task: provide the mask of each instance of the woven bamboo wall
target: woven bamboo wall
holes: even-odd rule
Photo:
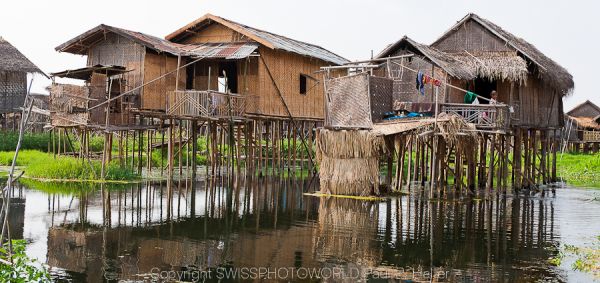
[[[208,26],[200,31],[182,41],[181,43],[191,44],[196,43],[217,43],[237,41],[248,41],[248,38],[237,32],[233,30],[218,23],[213,23]]]
[[[451,52],[463,52],[464,50],[471,51],[515,51],[503,41],[488,31],[478,23],[473,21],[468,21],[454,32],[449,35],[432,46],[439,50]]]
[[[597,116],[600,115],[600,111],[598,111],[598,109],[587,103],[586,103],[570,111],[569,112],[570,115],[576,117],[588,117],[592,118]]]
[[[369,76],[369,91],[371,114],[371,120],[374,122],[382,121],[386,113],[393,111],[393,101],[392,97],[393,91],[393,80],[383,77]],[[348,113],[351,115],[353,113]]]
[[[327,81],[327,95],[328,99],[327,108],[327,116],[326,126],[330,127],[351,128],[363,128],[370,129],[373,125],[371,117],[369,90],[369,77],[367,73],[363,73],[355,75],[336,78]]]
[[[144,62],[146,50],[145,47],[130,40],[113,33],[106,34],[106,39],[96,44],[88,50],[88,67],[99,64],[104,65],[113,65],[122,66],[131,71],[123,75],[125,82],[123,91],[127,91],[141,85],[144,81]],[[140,106],[139,95],[142,90],[136,90],[127,99],[136,107]]]
[[[157,110],[164,111],[166,107],[166,95],[167,91],[175,91],[177,73],[174,72],[151,84],[146,85],[143,89],[141,97],[141,108],[144,109]],[[146,52],[144,63],[144,84],[169,72],[177,69],[177,63],[178,59],[175,57],[150,52]],[[182,68],[179,72],[179,90],[185,89],[186,75],[186,69]],[[183,61],[180,65],[184,65]]]
[[[85,86],[72,85],[66,84],[52,84],[50,87],[50,101],[49,105],[51,124],[52,126],[65,127],[87,125],[89,121],[89,114],[86,110],[89,96],[89,88]]]
[[[411,71],[394,64],[390,65],[391,76],[394,80],[393,89],[393,101],[406,102],[410,102],[427,103],[435,101],[435,92],[433,86],[429,84],[425,85],[425,95],[422,95],[416,88],[416,83],[417,73]],[[442,69],[435,67],[429,62],[419,57],[416,56],[409,59],[403,59],[402,64],[407,67],[414,70],[420,71],[425,74],[441,80],[446,81],[447,74]],[[441,103],[446,101],[446,96],[447,88],[443,86],[438,89],[438,99]],[[410,52],[404,50],[400,50],[391,56],[397,56],[407,54]]]
[[[315,74],[321,67],[331,65],[323,61],[279,50],[273,50],[260,46],[259,51],[265,62],[272,74],[276,83],[283,95],[293,116],[299,118],[317,118],[322,119],[324,116],[324,106],[323,98],[324,96],[323,83],[319,74]],[[258,87],[260,98],[260,103],[259,107],[261,112],[266,115],[287,116],[287,113],[271,79],[269,77],[265,65],[259,62],[258,67]],[[300,74],[305,74],[313,77],[319,81],[307,79],[307,94],[300,94]]]
[[[7,113],[18,112],[15,109],[23,106],[24,100],[27,90],[27,80],[26,73],[16,72],[0,72],[0,113]]]

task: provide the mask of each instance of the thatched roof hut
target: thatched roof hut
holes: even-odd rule
[[[503,29],[494,23],[473,13],[469,13],[454,25],[439,38],[430,45],[435,46],[443,50],[459,52],[463,51],[463,43],[444,41],[466,25],[470,21],[476,22],[486,30],[501,40],[506,46],[511,47],[512,51],[516,51],[518,56],[527,60],[529,65],[533,65],[538,75],[544,80],[551,84],[564,95],[569,93],[574,87],[574,83],[572,75],[564,68],[556,62],[544,54],[533,45],[525,40]],[[489,55],[489,50],[485,50]]]
[[[37,73],[46,75],[14,46],[0,36],[0,113],[12,113],[21,111],[17,109],[23,105],[27,89],[27,73]]]
[[[499,95],[499,101],[512,107],[511,124],[519,127],[545,129],[562,128],[563,122],[562,97],[570,93],[574,87],[573,78],[567,71],[528,42],[504,30],[497,25],[474,14],[468,14],[430,45],[421,44],[405,36],[398,41],[385,48],[377,57],[382,58],[414,53],[414,57],[405,61],[404,65],[462,89],[474,92],[481,96],[489,98],[491,91],[496,90]],[[394,102],[425,103],[433,103],[433,87],[427,85],[424,93],[419,93],[413,85],[417,74],[411,73],[407,74],[391,67],[392,76],[398,76],[393,72],[400,73],[401,79],[394,82]],[[439,98],[442,103],[463,103],[465,92],[455,88],[442,87],[439,93]]]

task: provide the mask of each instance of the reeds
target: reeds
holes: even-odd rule
[[[365,196],[379,193],[378,188],[379,166],[378,158],[387,151],[383,137],[378,136],[367,130],[344,130],[338,131],[325,129],[321,129],[317,131],[316,144],[316,158],[319,165],[319,171],[321,192],[327,194],[352,195]]]

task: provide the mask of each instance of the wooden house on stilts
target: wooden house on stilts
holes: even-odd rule
[[[345,64],[347,60],[321,47],[251,27],[213,15],[208,14],[162,38],[106,25],[100,25],[58,46],[57,51],[87,56],[87,67],[53,74],[58,77],[80,78],[86,82],[84,87],[53,85],[51,95],[56,100],[65,96],[75,107],[55,106],[53,123],[57,126],[96,129],[117,134],[120,139],[131,134],[142,142],[147,142],[145,154],[150,155],[150,148],[168,144],[168,166],[173,170],[175,151],[181,159],[182,146],[192,147],[193,156],[197,155],[195,141],[200,134],[209,139],[207,156],[211,165],[256,164],[260,164],[261,168],[281,168],[294,165],[296,160],[312,160],[311,156],[299,156],[288,151],[288,157],[270,153],[282,150],[284,139],[293,148],[299,148],[296,143],[308,148],[312,138],[312,129],[321,124],[324,117],[323,104],[323,85],[316,72],[323,66]],[[84,120],[64,119],[59,122],[60,116],[79,115]],[[228,144],[227,152],[222,152],[224,143]],[[141,160],[142,153],[131,154]],[[118,158],[127,158],[127,152]]]
[[[387,47],[374,59],[347,64],[350,73],[363,71],[368,77],[389,79],[392,86],[388,95],[390,99],[368,104],[372,124],[362,128],[368,131],[366,144],[372,149],[379,148],[379,160],[387,158],[388,168],[386,183],[396,189],[415,181],[444,185],[451,179],[458,188],[494,187],[505,188],[510,184],[516,188],[537,188],[537,184],[546,183],[556,180],[556,152],[559,145],[557,138],[564,124],[562,98],[574,89],[573,77],[562,67],[526,41],[508,32],[491,22],[474,14],[468,14],[430,45],[421,44],[406,36]],[[329,100],[337,104],[338,90],[350,86],[351,75],[345,79],[344,86],[339,86],[341,79],[336,77],[326,81]],[[321,182],[324,188],[332,187],[326,182],[333,180],[351,184],[359,174],[345,174],[349,179],[333,174]],[[348,158],[348,151],[337,157],[326,144],[321,144],[326,165],[333,159]],[[322,132],[332,136],[332,128],[358,129],[350,123],[341,125],[325,124],[331,128]],[[370,174],[362,179],[377,187],[379,180]],[[391,113],[388,117],[376,115],[382,107]],[[365,159],[363,154],[343,164],[357,163],[359,159]],[[330,173],[340,171],[341,166],[328,166]],[[373,91],[381,88],[367,87],[367,92],[373,98]],[[329,107],[347,109],[348,105],[338,104]],[[371,160],[373,172],[379,172],[379,167]],[[353,194],[364,194],[369,192],[363,189]],[[326,142],[328,138],[322,135],[320,141]],[[408,164],[408,168],[392,170]],[[374,157],[378,150],[370,150]]]
[[[576,106],[565,114],[565,123],[562,138],[562,150],[568,150],[576,152],[598,152],[600,147],[600,107],[588,100]]]

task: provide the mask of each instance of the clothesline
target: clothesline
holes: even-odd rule
[[[442,81],[440,79],[440,82],[444,85],[461,91],[466,92],[470,92],[470,91],[464,89],[450,84]],[[419,71],[413,69],[396,62],[391,62],[401,67],[418,74]],[[486,101],[490,102],[491,100],[487,98],[472,92],[470,93],[472,93],[476,95],[477,97]]]

